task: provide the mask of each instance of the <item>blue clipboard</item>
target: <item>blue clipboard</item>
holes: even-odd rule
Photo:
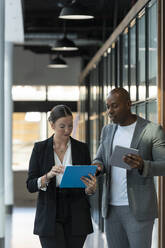
[[[82,176],[89,177],[88,174],[90,174],[94,175],[96,171],[97,167],[98,166],[90,165],[75,165],[73,166],[66,166],[61,182],[59,187],[62,188],[85,188],[86,186],[80,179]]]

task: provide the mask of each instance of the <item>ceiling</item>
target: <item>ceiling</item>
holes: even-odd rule
[[[58,18],[60,12],[62,7],[70,5],[74,0],[22,0],[23,14],[24,21],[25,43],[24,48],[32,51],[36,53],[54,53],[51,49],[51,47],[54,43],[55,40],[63,37],[64,31],[69,39],[72,39],[79,48],[79,50],[74,52],[65,52],[64,56],[87,56],[88,58],[92,57],[113,31],[137,0],[75,0],[79,4],[88,9],[89,12],[93,14],[96,18],[89,20],[63,20]]]

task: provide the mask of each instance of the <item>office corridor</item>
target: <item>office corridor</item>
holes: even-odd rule
[[[35,208],[33,207],[14,207],[12,215],[7,215],[6,218],[6,233],[5,244],[5,248],[41,248],[38,236],[34,235],[33,234],[33,224],[35,212]],[[98,232],[95,225],[94,226],[94,233],[89,235],[85,243],[84,248],[107,248],[105,237],[103,234],[98,233]],[[154,230],[153,233],[153,237],[152,248],[157,248],[157,234]],[[157,222],[156,220],[155,226],[157,226]]]
[[[34,235],[33,234],[33,224],[35,212],[35,208],[33,207],[14,207],[12,215],[7,215],[6,218],[6,233],[5,244],[5,248],[41,248],[38,236]],[[105,237],[103,234],[98,233],[96,227],[94,226],[95,231],[94,233],[89,235],[84,246],[84,248],[107,248]],[[156,233],[153,233],[153,239],[152,248],[157,248],[157,237]]]
[[[13,214],[11,215],[7,215],[6,218],[6,233],[5,244],[5,248],[41,248],[38,236],[34,235],[33,234],[33,224],[35,212],[35,208],[33,207],[15,207],[13,210]],[[97,230],[95,230],[95,234],[93,234],[89,235],[84,246],[84,248],[97,248],[101,247],[103,248],[107,248],[105,240],[105,237],[101,234],[96,236]]]

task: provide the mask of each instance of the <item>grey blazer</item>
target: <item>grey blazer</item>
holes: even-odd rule
[[[157,197],[154,182],[154,176],[161,176],[165,175],[165,133],[161,126],[150,122],[142,118],[137,117],[137,122],[131,144],[131,147],[139,150],[139,155],[143,158],[144,162],[144,168],[142,173],[139,172],[138,169],[127,170],[127,188],[129,205],[132,212],[137,220],[152,220],[158,217]],[[93,162],[102,164],[103,168],[104,180],[102,198],[102,216],[106,218],[108,209],[110,192],[111,168],[110,162],[109,162],[112,151],[112,147],[113,139],[117,126],[116,124],[110,124],[103,127],[101,135],[100,144],[95,158]]]

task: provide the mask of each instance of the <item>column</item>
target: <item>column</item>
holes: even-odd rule
[[[12,114],[13,110],[12,97],[12,92],[13,66],[13,46],[12,42],[5,42],[5,73],[4,82],[5,80],[4,89],[4,105],[5,103],[4,110],[4,123],[5,127],[4,132],[4,141],[5,139],[4,148],[4,160],[5,186],[5,199],[6,213],[10,214],[11,212],[12,214],[13,200],[13,181],[12,160]]]
[[[165,4],[164,0],[158,0],[158,52],[158,121],[163,127],[165,130],[165,41],[164,43],[165,37]],[[159,177],[159,196],[158,194],[159,200],[159,240],[158,247],[160,248],[164,248],[165,246],[165,234],[164,236],[165,228],[165,177]]]
[[[4,22],[5,4],[5,0],[1,0],[0,3],[0,247],[3,248],[4,248],[5,232],[5,216],[4,197]]]

